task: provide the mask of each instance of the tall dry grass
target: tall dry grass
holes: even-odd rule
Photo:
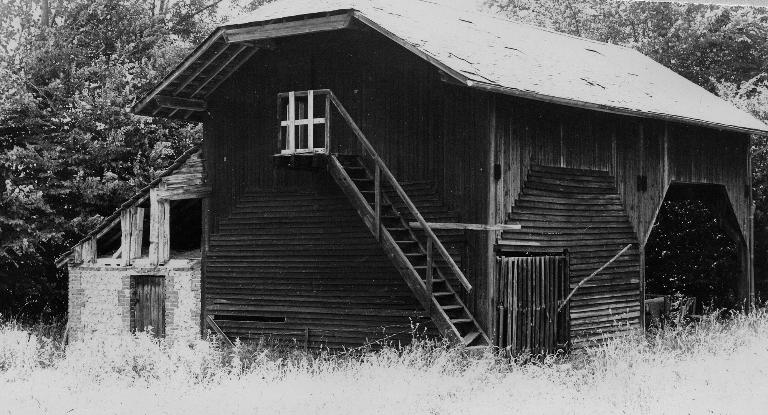
[[[736,313],[725,318],[712,313],[698,324],[661,330],[645,338],[625,338],[572,355],[512,361],[490,351],[478,357],[441,343],[419,340],[408,346],[353,353],[309,355],[296,350],[281,350],[238,344],[231,349],[209,340],[171,344],[143,335],[100,338],[69,345],[65,350],[54,336],[7,322],[0,327],[0,414],[51,413],[92,414],[228,414],[233,413],[306,414],[414,413],[421,414],[523,414],[614,413],[647,414],[716,413],[760,414],[768,412],[768,314],[764,308],[748,315]]]

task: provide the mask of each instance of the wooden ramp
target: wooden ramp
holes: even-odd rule
[[[637,244],[638,240],[615,188],[614,179],[608,172],[555,167],[531,166],[527,179],[507,221],[522,225],[522,230],[503,233],[499,246],[502,252],[533,252],[556,253],[568,250],[570,261],[570,287],[575,287],[579,282],[608,261],[627,244]],[[578,290],[570,305],[571,331],[574,346],[619,335],[640,326],[640,257],[638,249],[635,245],[616,261]]]

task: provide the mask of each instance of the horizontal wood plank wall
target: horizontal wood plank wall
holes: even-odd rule
[[[573,168],[606,171],[615,178],[616,188],[639,242],[643,243],[652,226],[664,197],[665,192],[671,182],[723,184],[726,188],[736,216],[746,236],[749,214],[749,199],[744,187],[748,185],[748,139],[746,135],[653,120],[613,115],[508,97],[498,99],[496,127],[497,141],[501,143],[502,191],[496,202],[508,216],[524,186],[531,165]],[[647,186],[646,191],[638,191],[637,184],[638,176],[646,176]]]
[[[210,230],[214,235],[224,233],[220,226],[243,195],[250,190],[272,191],[303,188],[317,184],[322,175],[312,171],[296,172],[273,168],[272,155],[278,152],[277,93],[286,91],[327,88],[333,90],[400,182],[423,181],[434,183],[438,195],[446,206],[457,214],[457,220],[474,223],[485,223],[488,203],[489,94],[442,82],[437,69],[378,34],[354,29],[335,33],[316,34],[276,40],[273,48],[259,51],[210,97],[208,118],[204,124],[207,171],[212,188]],[[482,234],[469,233],[465,273],[475,288],[466,303],[474,310],[476,303],[487,304],[487,246]],[[351,137],[338,118],[332,118],[331,141],[335,151],[351,142]],[[477,317],[482,321],[487,317],[481,312]]]
[[[499,99],[497,133],[504,144],[502,162],[504,193],[500,200],[506,213],[512,207],[531,164],[600,170],[607,171],[616,177],[616,183],[630,218],[639,236],[646,234],[652,225],[666,189],[671,182],[722,184],[726,187],[736,215],[744,232],[748,218],[748,196],[744,191],[749,175],[747,169],[748,135],[653,120],[613,115],[508,97]],[[647,191],[637,192],[637,178],[640,174],[647,177]],[[667,143],[665,168],[665,134]]]
[[[358,345],[381,339],[406,342],[411,339],[411,323],[421,324],[432,334],[436,333],[429,319],[383,251],[331,178],[326,177],[299,189],[245,191],[231,211],[230,216],[219,223],[220,232],[211,236],[206,265],[206,310],[228,336],[247,338],[264,337],[284,343],[308,341],[310,347],[336,347]]]

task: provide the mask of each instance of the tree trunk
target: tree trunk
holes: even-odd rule
[[[40,6],[41,8],[41,27],[49,27],[50,25],[50,15],[51,11],[50,7],[49,0],[41,0]]]

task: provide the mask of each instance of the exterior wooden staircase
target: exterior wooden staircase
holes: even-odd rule
[[[330,155],[328,168],[332,176],[340,186],[373,234],[378,237],[380,244],[424,308],[428,310],[434,322],[443,335],[466,346],[487,346],[491,344],[489,338],[469,311],[450,281],[464,279],[463,275],[452,278],[446,277],[453,271],[448,263],[455,263],[451,256],[435,258],[430,252],[434,245],[433,239],[420,237],[420,231],[410,227],[407,215],[401,213],[387,196],[393,192],[379,188],[377,197],[375,173],[368,169],[360,156]],[[377,224],[376,211],[381,212]]]
[[[328,171],[347,197],[368,228],[378,241],[417,299],[429,314],[439,331],[448,339],[470,347],[484,347],[492,344],[489,338],[464,303],[451,282],[459,282],[468,293],[473,288],[451,255],[427,223],[415,205],[346,110],[330,90],[307,91],[310,96],[322,94],[328,98],[327,108],[334,107],[352,131],[357,141],[356,147],[363,149],[359,154],[347,155],[330,153],[330,136],[326,133],[326,154]],[[420,225],[418,231],[409,225],[413,219]],[[331,113],[326,109],[326,119],[330,119]]]

